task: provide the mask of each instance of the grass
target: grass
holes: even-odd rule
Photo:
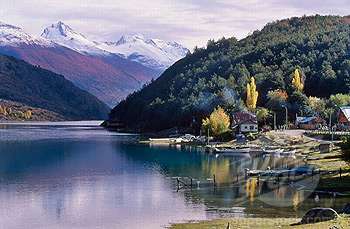
[[[338,171],[342,167],[342,177],[341,179],[338,173],[332,174],[323,174],[320,178],[318,189],[322,190],[337,191],[350,191],[350,166],[349,162],[345,161],[342,155],[340,148],[336,147],[335,149],[328,153],[322,153],[315,151],[310,151],[307,153],[308,159],[308,164],[313,165],[322,170],[333,171]]]
[[[295,225],[291,225],[297,223],[301,220],[300,219],[292,218],[243,218],[221,219],[213,220],[209,221],[191,222],[180,224],[175,224],[170,227],[173,229],[225,229],[229,222],[231,229],[247,229],[251,228],[256,229],[284,228],[289,229],[328,229],[332,227],[342,229],[350,228],[350,217],[348,216],[342,215],[335,220],[318,223],[313,224]]]
[[[308,163],[314,165],[323,170],[337,170],[341,168],[345,170],[350,170],[350,166],[349,162],[345,161],[343,157],[342,156],[341,151],[339,147],[335,148],[335,149],[328,153],[321,153],[317,151],[311,152],[307,154],[308,158]]]

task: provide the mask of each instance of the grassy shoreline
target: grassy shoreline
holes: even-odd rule
[[[206,221],[190,222],[184,223],[174,224],[169,227],[172,229],[223,229],[227,227],[229,222],[231,229],[241,228],[264,229],[272,228],[311,229],[328,229],[333,227],[336,228],[350,228],[350,220],[349,216],[341,215],[340,217],[334,220],[312,224],[292,225],[301,221],[297,218],[236,218],[218,219]]]
[[[329,153],[320,153],[317,146],[321,143],[316,139],[309,138],[302,135],[297,138],[289,136],[278,136],[280,133],[269,133],[263,137],[271,143],[276,143],[284,147],[288,147],[293,146],[297,151],[299,156],[305,157],[305,162],[318,168],[324,171],[336,171],[342,168],[342,175],[340,179],[339,173],[325,174],[321,175],[316,191],[342,192],[344,194],[350,194],[350,163],[344,160],[340,147],[334,147]],[[221,228],[226,228],[229,221],[231,228],[257,228],[261,229],[270,228],[291,228],[295,229],[304,228],[309,229],[313,228],[328,229],[335,226],[335,228],[350,228],[350,216],[343,215],[336,220],[312,224],[290,226],[293,224],[298,223],[301,219],[293,218],[240,218],[218,219],[206,221],[192,222],[174,224],[170,227],[174,229]],[[222,145],[229,145],[233,144],[224,143]],[[257,141],[252,142],[257,143]]]

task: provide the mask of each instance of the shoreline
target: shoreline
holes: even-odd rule
[[[172,229],[198,229],[221,228],[227,228],[228,224],[230,225],[230,228],[245,228],[262,229],[275,228],[298,229],[312,229],[316,228],[318,229],[341,228],[350,228],[350,217],[345,215],[341,215],[337,219],[329,221],[322,222],[310,224],[297,224],[300,222],[301,218],[223,218],[210,220],[196,221],[187,221],[189,222],[171,224],[169,228]]]
[[[252,145],[256,145],[262,147],[265,145],[274,146],[284,149],[290,149],[292,148],[296,150],[296,156],[304,158],[306,164],[316,166],[318,169],[329,172],[328,174],[321,174],[320,178],[320,182],[315,191],[321,191],[332,192],[345,191],[350,194],[350,161],[345,161],[341,154],[341,150],[339,146],[333,146],[330,152],[321,153],[318,148],[323,141],[322,140],[305,136],[303,130],[290,130],[293,131],[298,131],[300,135],[292,136],[281,132],[272,131],[261,134],[260,139],[258,139],[248,142],[247,146]],[[178,142],[157,141],[153,142],[149,140],[141,140],[139,144],[152,144],[171,145],[183,147],[187,146],[191,147],[195,147],[202,150],[210,151],[210,147],[241,147],[242,145],[235,142],[236,141],[214,143],[209,146],[203,143],[193,142],[186,142],[176,143]],[[341,167],[342,171],[342,176],[338,180],[339,174],[337,172]],[[281,141],[279,138],[286,138]],[[145,135],[141,135],[142,137],[146,137]]]

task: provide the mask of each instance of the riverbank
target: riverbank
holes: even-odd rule
[[[256,139],[245,144],[243,146],[266,147],[275,147],[286,150],[296,150],[296,156],[303,159],[306,164],[314,166],[319,170],[324,171],[321,175],[317,190],[335,192],[348,192],[350,195],[350,161],[345,160],[338,144],[332,145],[330,152],[320,152],[320,144],[331,143],[320,139],[304,136],[304,130],[288,130],[286,131],[272,131],[260,134]],[[212,146],[219,148],[241,147],[243,145],[234,141],[220,143],[216,143]],[[173,144],[180,145],[184,145],[196,147],[206,147],[202,144],[193,142],[178,143],[174,142]],[[157,144],[157,142],[142,141],[145,144]],[[341,168],[341,177],[339,172]]]
[[[340,192],[345,195],[350,194],[350,163],[344,158],[340,148],[336,145],[328,152],[320,152],[319,145],[326,143],[325,141],[304,136],[302,131],[294,130],[278,132],[272,131],[261,135],[255,140],[249,143],[264,146],[277,146],[283,148],[295,149],[297,157],[303,157],[305,162],[316,167],[322,171],[328,171],[320,175],[320,179],[316,189],[318,191]],[[291,225],[300,221],[300,219],[292,218],[240,218],[220,219],[207,221],[193,222],[172,225],[171,228],[175,229],[220,228],[226,228],[227,224],[230,223],[231,228],[291,228],[295,229],[304,228],[308,229],[315,228],[326,229],[333,228],[350,228],[350,216],[341,215],[341,217],[335,220],[315,224],[299,225],[291,226]],[[223,143],[224,146],[235,146],[235,143]],[[340,177],[339,170],[341,167],[341,175]]]
[[[297,218],[239,218],[219,219],[208,221],[192,222],[176,224],[171,225],[170,229],[201,229],[226,228],[229,223],[230,228],[250,228],[257,229],[255,228],[263,229],[278,228],[289,229],[287,228],[296,229],[314,229],[345,228],[350,228],[350,217],[348,216],[342,215],[335,220],[317,223],[313,224],[293,225],[301,221]]]
[[[317,189],[321,190],[342,192],[350,194],[350,163],[345,160],[339,147],[335,146],[333,150],[327,153],[311,152],[308,154],[307,161],[309,165],[314,165],[323,171],[329,171],[329,174],[321,174],[319,182]]]

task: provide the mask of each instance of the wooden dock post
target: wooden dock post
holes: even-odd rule
[[[213,182],[215,188],[216,186],[216,178],[214,173],[213,178]]]

